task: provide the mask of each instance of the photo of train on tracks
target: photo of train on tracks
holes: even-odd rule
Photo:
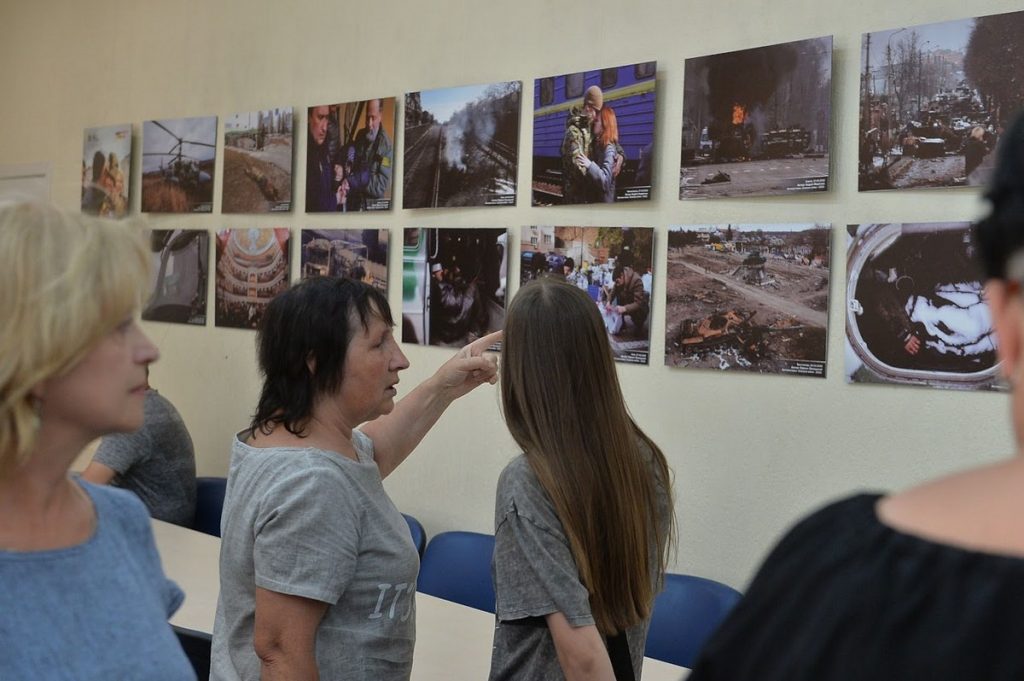
[[[828,36],[688,59],[685,63],[679,199],[780,195],[828,190],[830,173],[830,151],[832,36]]]
[[[132,146],[132,128],[131,123],[111,126],[84,129],[81,199],[81,211],[86,214],[117,218],[123,217],[128,213]]]
[[[224,170],[221,212],[226,213],[253,213],[286,212],[291,210],[293,165],[293,112],[291,108],[276,108],[235,114],[225,120],[224,145]]]
[[[213,180],[216,150],[217,117],[211,116],[190,118],[144,121],[143,129],[141,211],[146,212],[164,213],[213,212]]]
[[[665,362],[666,366],[819,377],[826,375],[831,225],[809,224],[735,224],[670,226],[667,261]]]
[[[957,186],[986,186],[995,166],[995,149],[1003,131],[1024,106],[1024,11],[865,33],[861,45],[858,176],[860,191]]]
[[[647,364],[649,360],[653,277],[653,227],[531,226],[523,229],[521,245],[520,285],[541,277],[556,277],[561,278],[587,292],[601,313],[615,360],[624,363]]]
[[[286,228],[246,228],[224,230],[216,232],[215,317],[215,326],[256,329],[267,304],[278,294],[287,289],[290,283],[289,251],[290,230]]]
[[[149,243],[152,256],[151,293],[141,315],[144,320],[205,326],[207,317],[207,291],[209,252],[209,233],[205,230],[177,230],[152,230],[149,235]]]
[[[504,326],[507,279],[507,230],[499,228],[404,228],[403,253],[402,342],[449,347],[461,347]],[[500,349],[500,343],[490,349]]]
[[[427,208],[477,206],[508,206],[516,204],[517,191],[518,144],[520,117],[521,81],[488,84],[406,93],[405,98],[405,128],[403,208]]]
[[[656,62],[652,61],[541,78],[534,81],[534,124],[532,205],[540,206],[609,202],[650,199],[652,184],[656,83]]]
[[[377,211],[391,209],[396,115],[395,97],[389,97],[344,103],[310,106],[307,111],[306,180],[306,213]]]
[[[961,390],[1004,390],[1008,388],[999,366],[991,317],[984,297],[982,272],[976,260],[968,222],[942,223],[902,223],[849,225],[847,229],[846,374],[847,382],[897,384]]]
[[[350,279],[364,282],[387,294],[388,270],[387,263],[389,236],[389,229],[337,229],[333,230],[303,229],[301,233],[300,270],[302,279],[317,276],[325,276]]]

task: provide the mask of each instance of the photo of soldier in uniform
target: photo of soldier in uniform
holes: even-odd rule
[[[121,218],[128,213],[132,140],[132,130],[131,123],[113,126],[88,128],[84,132],[81,196],[81,209],[83,213],[104,217]]]
[[[860,191],[931,187],[986,186],[995,164],[995,149],[1004,128],[1024,106],[1024,81],[1019,75],[1024,69],[1024,11],[865,33],[861,44],[858,173]]]
[[[900,384],[964,390],[1003,390],[1008,389],[999,369],[991,318],[984,297],[982,277],[970,238],[970,222],[943,223],[901,223],[849,225],[847,229],[846,372],[847,382]]]
[[[826,377],[831,225],[809,223],[805,224],[723,224],[670,226],[667,263],[665,365],[676,367],[820,377]]]
[[[389,210],[391,206],[396,116],[395,97],[313,106],[307,109],[306,178],[306,213]]]
[[[216,238],[215,317],[215,326],[222,327],[256,329],[267,304],[279,293],[287,289],[290,283],[289,251],[290,231],[285,228],[250,228],[217,231]]]
[[[829,188],[830,156],[832,37],[828,36],[687,59],[685,63],[679,199],[775,195],[824,191]]]
[[[404,232],[402,332],[402,342],[449,347],[461,347],[504,326],[507,273],[507,230],[491,228],[406,228]]]
[[[615,360],[626,363],[647,364],[649,360],[653,281],[653,228],[564,226],[533,226],[524,228],[521,240],[520,285],[541,277],[559,277],[587,292],[601,313]]]
[[[403,208],[422,208],[515,205],[517,192],[518,142],[520,115],[521,81],[488,84],[406,93],[405,98],[405,134]]]
[[[387,274],[389,229],[338,229],[334,230],[304,229],[301,233],[301,277],[327,276],[357,280],[371,285],[387,295]]]
[[[205,117],[144,121],[143,126],[142,181],[141,212],[170,213],[211,213],[213,204],[213,179],[215,164],[217,117]]]
[[[652,185],[656,81],[656,61],[540,78],[534,81],[534,122],[532,206],[596,203],[649,199]]]
[[[224,170],[222,204],[222,213],[253,213],[284,212],[291,211],[293,163],[293,112],[291,108],[277,108],[234,114],[225,120],[224,147]]]
[[[206,322],[209,243],[209,233],[204,230],[152,230],[149,236],[150,247],[153,254],[153,262],[151,280],[151,294],[142,312],[143,320],[204,326]]]

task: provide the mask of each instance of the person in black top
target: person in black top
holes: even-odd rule
[[[1024,456],[1018,455],[998,463],[968,470],[889,496],[862,494],[831,504],[798,523],[773,550],[753,580],[743,600],[703,648],[688,681],[741,680],[827,681],[831,679],[1024,680],[1024,480]],[[991,187],[986,195],[992,211],[974,227],[974,247],[987,277],[986,294],[997,338],[1001,369],[1014,386],[1024,380],[1024,204],[1024,121],[1018,119],[1004,143]],[[1024,393],[1015,389],[1010,402],[1018,452],[1024,442]]]

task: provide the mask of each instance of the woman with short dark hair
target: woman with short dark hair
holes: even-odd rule
[[[393,320],[385,297],[369,285],[344,279],[312,278],[277,296],[267,307],[257,336],[259,365],[265,381],[251,427],[237,435],[234,441],[222,522],[221,588],[214,628],[211,679],[354,679],[380,681],[409,678],[415,637],[414,596],[419,560],[406,523],[380,483],[405,459],[451,402],[483,383],[496,381],[496,362],[481,355],[501,334],[492,334],[466,347],[396,405],[398,374],[410,365],[392,335]]]

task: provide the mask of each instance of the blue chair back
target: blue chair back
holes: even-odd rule
[[[700,577],[677,574],[666,574],[664,589],[656,598],[645,650],[646,656],[691,669],[698,654],[706,641],[722,622],[741,597],[740,592],[720,582]]]
[[[196,512],[193,529],[218,537],[221,537],[221,519],[226,489],[227,479],[223,477],[198,477],[197,482]]]
[[[410,532],[418,553],[422,560],[426,545],[426,534],[422,525],[415,517],[406,514],[402,514],[408,524]]]
[[[421,592],[491,613],[495,613],[495,598],[490,569],[494,548],[494,536],[471,532],[456,531],[437,534],[428,543],[422,560],[417,589]]]

